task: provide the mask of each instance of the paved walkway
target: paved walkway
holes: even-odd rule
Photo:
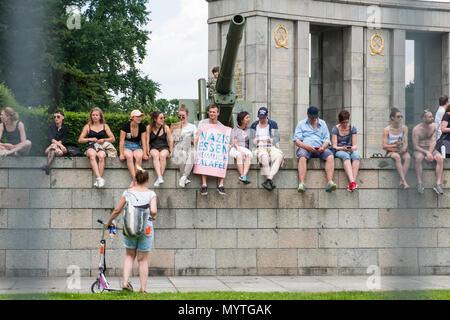
[[[266,292],[325,292],[348,291],[365,291],[374,290],[374,284],[368,276],[325,276],[321,277],[309,276],[202,276],[195,277],[182,276],[174,277],[150,277],[147,288],[148,292],[156,293],[161,292],[223,291]],[[95,278],[81,278],[79,288],[70,289],[70,285],[76,285],[76,283],[68,281],[68,278],[61,277],[57,278],[0,278],[0,294],[25,293],[68,292],[90,292],[90,288]],[[380,290],[401,290],[450,289],[450,276],[381,276],[380,281]],[[135,277],[130,280],[135,290],[139,290],[139,277]],[[117,277],[108,279],[112,286],[119,286],[121,280]]]

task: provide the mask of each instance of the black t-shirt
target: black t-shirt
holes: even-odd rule
[[[129,121],[122,123],[122,128],[120,129],[126,133],[125,141],[139,143],[137,142],[141,142],[141,135],[146,132],[146,127],[144,124],[140,123],[139,124],[138,130],[138,134],[136,137],[132,137],[131,132],[131,124]]]
[[[450,114],[449,114],[446,112],[443,117],[442,120],[442,121],[446,121],[448,122],[447,127],[448,128],[450,128]],[[445,139],[446,140],[450,140],[450,135],[447,135]]]
[[[48,144],[50,145],[52,140],[61,141],[62,145],[66,145],[66,142],[68,133],[68,129],[67,125],[63,124],[59,131],[55,124],[51,124],[48,129]]]

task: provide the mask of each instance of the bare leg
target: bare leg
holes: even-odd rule
[[[436,162],[436,184],[441,184],[441,182],[443,171],[443,159],[441,154],[440,153],[436,153],[434,157],[434,158]]]
[[[405,180],[406,181],[407,172],[408,172],[410,165],[411,157],[409,153],[407,152],[405,152],[402,156],[402,157],[404,161],[403,165],[403,169]],[[410,187],[406,184],[407,187],[404,188]]]
[[[137,254],[137,258],[139,271],[140,283],[141,285],[140,292],[145,292],[146,290],[147,283],[148,279],[148,252],[144,252],[138,251]]]
[[[417,183],[420,184],[422,183],[422,175],[423,171],[422,166],[422,162],[424,158],[424,155],[421,153],[416,153],[415,156],[415,168],[417,180]]]
[[[87,157],[89,157],[92,170],[93,170],[94,174],[97,178],[100,178],[101,176],[99,172],[99,169],[98,164],[96,158],[97,154],[95,150],[91,148],[92,149],[88,149],[86,153]]]
[[[243,174],[246,175],[248,174],[251,164],[251,159],[253,158],[249,155],[246,155],[245,158],[244,166],[243,170]]]
[[[298,169],[299,181],[302,183],[304,183],[307,170],[307,158],[304,157],[300,157],[298,161]]]
[[[241,176],[244,175],[244,166],[242,156],[242,154],[238,151],[238,152],[236,156],[236,163],[237,169],[239,173]]]
[[[355,180],[353,175],[352,164],[350,159],[345,159],[343,163],[344,170],[347,176],[350,183],[353,182],[355,182]]]
[[[150,152],[150,154],[153,160],[153,164],[158,178],[159,177],[162,176],[161,171],[160,158],[160,154],[158,150],[154,149],[153,148]]]
[[[134,260],[136,256],[136,250],[134,249],[128,249],[127,247],[126,251],[126,255],[123,266],[123,280],[122,287],[126,287],[129,281],[131,274],[133,266]]]
[[[360,164],[360,160],[354,160],[352,163],[352,168],[353,178],[356,183],[357,179],[357,178],[359,170]]]
[[[332,181],[333,180],[334,172],[334,156],[331,155],[327,157],[325,161],[325,170],[328,182]]]
[[[128,170],[130,173],[132,180],[130,187],[133,187],[135,183],[135,169],[133,157],[133,152],[130,150],[129,149],[125,149],[124,152],[124,157],[125,155]]]
[[[167,150],[162,150],[159,154],[160,164],[160,168],[161,176],[165,175],[164,174],[167,163],[167,158],[169,155],[169,151]]]
[[[99,160],[98,167],[99,165],[99,172],[101,178],[103,176],[105,163],[106,153],[103,151],[99,151],[97,154],[97,156]]]

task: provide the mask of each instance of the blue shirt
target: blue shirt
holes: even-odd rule
[[[319,119],[318,124],[318,129],[314,130],[308,120],[308,118],[302,120],[298,123],[296,128],[293,140],[294,142],[298,140],[302,141],[305,144],[314,147],[321,147],[325,141],[326,142],[331,143],[328,128],[324,120]]]

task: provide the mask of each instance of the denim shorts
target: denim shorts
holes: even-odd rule
[[[149,220],[147,220],[146,230],[145,234],[138,237],[128,237],[124,234],[123,236],[124,240],[124,246],[128,249],[136,249],[137,251],[146,252],[151,250],[152,242],[153,242],[154,234],[153,221]]]
[[[343,161],[350,159],[352,160],[350,161],[359,160],[360,160],[360,156],[358,152],[359,151],[346,152],[348,151],[343,151],[339,150],[341,151],[337,151],[335,155],[336,158],[340,158]]]
[[[311,158],[319,158],[322,160],[326,160],[330,155],[334,155],[333,154],[329,149],[325,149],[322,153],[312,152],[307,151],[306,149],[300,148],[297,151],[297,157],[299,158],[304,157],[308,160]]]
[[[124,146],[125,149],[129,149],[129,150],[133,151],[141,149],[143,149],[142,146],[141,142],[138,143],[134,142],[125,141]]]

